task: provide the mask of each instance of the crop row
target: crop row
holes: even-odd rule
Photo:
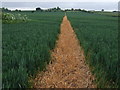
[[[2,43],[4,44],[2,45],[3,57],[2,62],[3,60],[3,82],[2,84],[3,88],[24,88],[29,87],[29,82],[28,82],[30,75],[34,75],[37,71],[38,70],[44,70],[47,63],[48,65],[50,58],[50,50],[54,48],[57,37],[58,33],[59,35],[60,24],[62,20],[63,15],[62,13],[60,14],[56,12],[57,13],[34,13],[34,14],[30,12],[21,12],[21,14],[26,14],[32,20],[27,22],[14,23],[8,24],[9,23],[3,24],[2,30],[3,38]]]
[[[73,27],[77,36],[80,41],[80,43],[84,49],[85,54],[87,61],[92,68],[93,66],[92,70],[95,76],[96,76],[96,80],[98,87],[120,87],[120,72],[119,65],[120,67],[120,62],[118,58],[118,19],[117,17],[107,16],[103,15],[91,14],[81,12],[77,13],[77,12],[75,13],[67,13],[69,20],[70,20]]]

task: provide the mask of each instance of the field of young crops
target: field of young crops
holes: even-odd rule
[[[107,16],[118,17],[119,13],[117,12],[107,12],[103,11],[105,12],[97,11],[95,12],[94,13]]]
[[[71,12],[67,13],[67,15],[69,20],[70,20],[73,27],[77,36],[80,41],[80,43],[84,49],[86,57],[87,60],[91,67],[92,65],[93,72],[97,78],[96,82],[97,82],[98,87],[120,87],[120,62],[118,59],[118,17],[106,16],[101,14],[101,15],[85,13],[81,12]]]
[[[39,71],[44,70],[50,59],[50,50],[51,50],[55,47],[55,43],[57,39],[57,36],[60,32],[60,25],[62,21],[64,14],[63,12],[12,12],[10,13],[6,13],[2,14],[2,23],[3,21],[2,28],[2,68],[3,72],[2,76],[3,80],[2,84],[3,88],[20,88],[29,87],[29,82],[28,82],[30,75],[35,75],[38,69]],[[92,67],[92,71],[94,75],[95,73],[97,86],[100,87],[120,87],[120,72],[119,65],[120,67],[120,62],[118,59],[118,18],[116,15],[114,18],[112,13],[96,13],[74,12],[67,12],[68,19],[69,19],[82,46],[84,50],[87,61],[87,63]]]
[[[2,84],[3,88],[19,88],[28,87],[29,83],[28,82],[29,76],[35,74],[37,70],[41,70],[45,69],[46,64],[49,63],[50,57],[50,50],[51,50],[55,47],[55,43],[60,30],[60,26],[64,13],[60,12],[53,12],[55,13],[49,12],[42,12],[44,13],[38,12],[33,12],[35,13],[29,12],[22,12],[16,13],[18,12],[12,12],[12,14],[4,15],[3,19],[2,32],[3,39],[2,42],[2,50],[3,54],[2,61],[3,62],[2,66],[3,72],[2,76],[3,80]]]

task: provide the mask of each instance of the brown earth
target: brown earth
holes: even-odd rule
[[[82,48],[80,47],[78,39],[77,39],[75,34],[71,26],[69,21],[68,20],[66,15],[63,19],[61,26],[61,32],[55,48],[52,52],[52,58],[51,63],[47,66],[47,70],[45,72],[41,73],[41,72],[37,74],[36,78],[34,80],[34,88],[95,88],[95,85],[93,83],[94,78],[91,73],[89,68],[86,64],[85,61],[84,52]]]

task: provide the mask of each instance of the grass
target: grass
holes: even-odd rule
[[[68,12],[67,15],[69,20],[70,20],[73,27],[77,36],[80,41],[80,43],[84,49],[85,53],[85,54],[87,61],[92,68],[92,71],[93,73],[96,77],[96,82],[98,86],[98,87],[103,88],[109,87],[110,88],[120,88],[120,70],[119,68],[120,62],[118,58],[118,17],[107,16],[103,15],[86,13],[82,12],[77,12],[71,13],[73,12]]]
[[[3,88],[28,88],[29,86],[28,79],[30,75],[34,75],[38,69],[40,71],[45,69],[46,64],[48,64],[50,59],[50,50],[52,50],[55,46],[55,42],[60,31],[60,26],[64,13],[60,12],[46,12],[33,12],[35,13],[27,12],[18,12],[22,15],[26,14],[30,21],[25,22],[13,23],[3,23],[2,28],[2,33],[3,37],[2,44],[2,50],[3,56],[2,58],[3,80],[2,84]],[[16,12],[10,12],[13,14],[19,14]]]

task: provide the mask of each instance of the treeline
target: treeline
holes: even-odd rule
[[[37,12],[59,12],[57,11],[64,12],[74,11],[72,12],[76,11],[80,12],[78,11],[82,12],[93,13],[96,11],[94,10],[90,10],[90,11],[83,9],[79,9],[81,8],[77,9],[72,8],[70,9],[66,9],[64,10],[59,7],[50,8],[46,9],[43,9],[39,7],[38,7],[34,10],[28,10],[32,12],[32,13]],[[13,11],[18,12],[25,11],[29,11],[27,10],[17,10],[19,9],[12,10],[7,9],[9,8],[2,7],[4,8],[0,8],[0,11],[5,12],[9,12]],[[101,12],[104,12],[106,10],[102,9]],[[118,11],[112,11],[115,12],[120,12]]]
[[[9,8],[2,7],[1,9],[0,7],[0,11],[5,12],[11,12],[13,10],[7,9]],[[17,9],[15,10],[14,11],[20,11],[18,12],[22,11]]]
[[[43,9],[39,7],[37,7],[36,10],[31,10],[32,13],[37,12],[56,12],[60,11],[61,12],[74,11],[79,11],[92,13],[94,11],[89,11],[82,9],[84,10],[80,9],[76,9],[72,8],[70,9],[66,9],[64,10],[59,7],[50,8],[46,9]],[[11,12],[11,10],[10,10],[7,8],[3,8],[5,7],[1,8],[2,10],[2,12]],[[12,11],[21,12],[22,10],[15,9],[17,10],[14,10]]]
[[[37,6],[36,11],[46,11],[50,12],[55,11],[53,12],[60,11],[64,11],[62,9],[58,7],[46,9],[41,9],[39,6],[38,8]]]
[[[64,12],[71,11],[77,11],[88,12],[92,12],[94,11],[89,11],[82,9],[84,10],[80,9],[76,9],[72,8],[70,9],[66,9],[64,10],[59,7],[51,8],[44,10],[46,9],[40,9],[42,8],[38,7],[37,6],[36,11],[39,11],[44,12],[42,11],[49,12],[55,12],[60,11]],[[33,10],[33,12],[34,12],[34,11]]]

